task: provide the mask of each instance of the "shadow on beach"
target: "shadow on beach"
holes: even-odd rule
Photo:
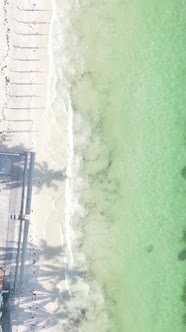
[[[28,326],[28,331],[37,331],[37,327],[41,326],[52,327],[56,326],[62,320],[69,320],[72,322],[77,329],[82,319],[86,319],[86,310],[77,307],[73,313],[68,310],[69,307],[73,298],[79,297],[78,293],[78,289],[70,294],[68,289],[56,287],[60,283],[64,284],[68,274],[71,284],[76,286],[81,278],[86,278],[87,276],[86,271],[75,269],[66,270],[62,265],[62,257],[64,254],[64,246],[49,246],[45,241],[41,241],[39,248],[34,246],[32,242],[27,242],[25,259],[24,262],[24,276],[21,272],[22,268],[20,266],[18,277],[18,287],[15,295],[12,293],[9,298],[6,299],[3,315],[3,319],[5,326],[10,325],[10,313],[19,312],[19,320],[16,314],[11,315],[11,324],[14,326],[24,325]],[[6,248],[0,248],[0,265],[3,261],[5,252],[8,253],[6,263],[7,265],[12,264],[12,259],[16,257],[16,249],[14,243]],[[12,272],[6,279],[6,285],[14,285],[14,275]],[[53,303],[57,303],[56,310],[49,312],[46,308],[48,305]],[[38,264],[42,255],[45,259],[46,263],[43,268]],[[18,303],[22,303],[20,307],[14,301],[14,296],[19,299]],[[6,328],[2,331],[7,332],[11,331]],[[49,287],[44,287],[43,284],[51,286]]]
[[[66,178],[65,169],[59,170],[57,170],[51,169],[46,161],[41,162],[43,163],[35,163],[34,168],[33,180],[32,185],[37,188],[37,194],[44,187],[52,188],[55,190],[59,189],[58,188],[58,183],[65,180]],[[3,187],[5,190],[17,188],[22,186],[22,179],[18,180],[16,175],[21,173],[23,169],[23,160],[17,160],[17,162],[15,156],[14,158],[10,156],[11,157],[6,157],[12,159],[14,172],[13,176],[10,177],[8,182],[4,180],[2,176],[0,176],[0,182]],[[5,144],[1,142],[0,145],[0,152],[13,153],[20,153],[29,152],[24,149],[23,145],[13,147],[12,149],[9,149]],[[4,156],[0,156],[1,159],[6,158],[4,157]]]
[[[10,290],[10,294],[5,300],[2,319],[4,323],[4,332],[10,332],[12,326],[26,325],[28,332],[41,330],[41,327],[48,328],[56,326],[61,322],[67,323],[67,327],[64,326],[63,331],[78,330],[81,320],[86,318],[86,304],[84,300],[86,290],[81,289],[84,279],[88,278],[87,271],[83,268],[69,268],[65,261],[66,254],[64,246],[50,246],[46,241],[42,240],[37,248],[34,244],[34,240],[29,232],[30,220],[18,217],[17,219],[11,217],[11,221],[8,231],[9,233],[12,226],[12,232],[19,230],[21,235],[18,240],[18,244],[7,237],[6,246],[1,245],[0,250],[0,266],[6,270],[3,287]],[[9,149],[4,143],[0,143],[0,152],[13,153],[19,153],[23,154],[21,158],[16,156],[6,156],[0,155],[0,185],[2,190],[8,190],[23,187],[23,177],[19,176],[23,173],[25,162],[24,152],[31,152],[26,151],[22,145]],[[64,169],[60,170],[51,169],[46,161],[40,163],[35,163],[33,177],[30,183],[36,188],[38,193],[44,187],[51,187],[56,191],[58,188],[58,183],[64,181],[66,177]],[[67,279],[70,285],[70,292],[67,286]],[[55,309],[50,310],[53,306]]]

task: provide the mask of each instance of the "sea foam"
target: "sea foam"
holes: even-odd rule
[[[59,316],[55,329],[64,329],[61,331],[87,331],[97,326],[96,319],[101,316],[103,323],[101,330],[102,332],[106,331],[106,324],[107,318],[104,309],[104,299],[99,285],[93,280],[88,269],[89,265],[86,257],[81,248],[85,234],[84,235],[83,226],[89,211],[88,207],[81,202],[81,194],[89,185],[86,177],[82,175],[81,170],[83,162],[83,151],[88,146],[91,141],[92,131],[90,118],[75,110],[71,100],[71,90],[73,86],[77,84],[83,72],[83,59],[80,53],[78,29],[76,25],[78,14],[81,9],[79,2],[74,0],[61,2],[60,0],[52,0],[53,13],[50,31],[49,46],[50,69],[48,86],[49,90],[48,99],[49,110],[52,114],[52,117],[60,130],[66,133],[66,143],[68,146],[68,158],[66,166],[65,205],[65,220],[61,222],[61,232],[62,244],[64,247],[64,258],[62,263],[62,268],[65,272],[65,278],[60,281],[57,286],[60,293],[60,299],[57,310],[63,314]],[[64,112],[65,123],[58,123],[58,113]],[[100,328],[100,321],[98,324]]]

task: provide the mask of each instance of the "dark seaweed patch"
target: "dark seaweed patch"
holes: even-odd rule
[[[186,230],[183,231],[182,242],[186,243]]]
[[[184,249],[179,253],[178,258],[181,262],[182,261],[186,260],[186,248]]]
[[[183,177],[186,181],[186,165],[181,171],[182,178]]]
[[[186,278],[183,284],[182,293],[179,295],[181,295],[180,298],[183,303],[183,304],[186,308]],[[178,258],[181,262],[182,261],[186,260],[186,248],[185,248],[178,254]],[[183,229],[183,234],[181,240],[185,245],[186,243],[186,229]],[[185,327],[186,324],[186,312],[182,317],[182,322]],[[186,172],[186,167],[185,170]]]
[[[186,312],[182,317],[183,326],[184,325],[186,325]]]
[[[154,248],[152,244],[150,246],[149,244],[146,248],[145,246],[145,249],[147,253],[151,253],[152,252]]]
[[[183,287],[182,296],[181,294],[181,299],[185,306],[186,306],[186,280]]]

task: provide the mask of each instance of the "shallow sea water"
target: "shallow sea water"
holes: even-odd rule
[[[185,25],[186,3],[182,1],[155,1],[83,0],[78,3],[74,0],[62,5],[57,1],[59,18],[61,9],[60,27],[65,35],[60,51],[56,58],[61,69],[58,74],[71,96],[73,116],[73,164],[73,194],[76,199],[74,213],[69,222],[71,246],[76,264],[89,267],[89,276],[83,280],[91,290],[84,293],[84,297],[97,294],[91,303],[91,313],[84,317],[80,330],[90,332],[96,328],[98,332],[110,331],[115,332],[184,332],[186,327],[185,293],[186,273],[185,264],[186,232],[185,224],[186,206],[185,202],[186,190],[185,152],[186,146],[185,126],[186,122],[185,97],[186,70],[185,61]]]

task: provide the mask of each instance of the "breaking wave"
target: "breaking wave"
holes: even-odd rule
[[[65,220],[61,222],[61,233],[62,243],[64,247],[64,255],[62,266],[65,272],[65,279],[58,284],[61,296],[61,300],[57,307],[63,315],[59,319],[58,328],[63,331],[91,331],[98,326],[102,332],[106,331],[107,319],[104,306],[104,298],[100,288],[90,274],[87,258],[81,248],[85,235],[83,229],[84,222],[89,212],[87,205],[83,205],[81,198],[81,194],[85,188],[89,185],[86,177],[82,175],[81,169],[83,164],[83,151],[90,144],[92,134],[91,121],[90,117],[74,109],[71,99],[71,90],[78,82],[83,72],[83,57],[80,55],[78,29],[76,25],[79,12],[81,8],[78,0],[71,0],[62,2],[59,0],[52,0],[53,14],[51,24],[49,42],[49,52],[50,66],[48,88],[49,86],[49,98],[48,100],[49,110],[52,114],[52,118],[59,130],[63,131],[66,137],[67,153],[65,196]],[[58,121],[58,114],[62,112],[64,114],[63,123]]]

